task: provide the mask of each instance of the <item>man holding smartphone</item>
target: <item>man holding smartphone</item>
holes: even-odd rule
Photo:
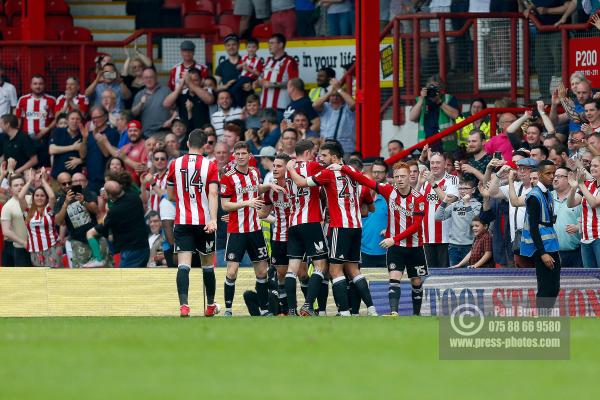
[[[112,90],[115,94],[117,107],[120,110],[124,108],[124,101],[131,99],[131,93],[121,78],[115,65],[111,63],[106,63],[98,74],[95,80],[86,88],[85,95],[92,101],[94,106],[101,106],[102,93],[108,89]]]

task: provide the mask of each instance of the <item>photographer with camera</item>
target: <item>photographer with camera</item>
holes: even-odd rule
[[[459,115],[459,104],[455,97],[446,93],[443,86],[437,76],[433,76],[428,81],[426,87],[422,88],[420,95],[417,99],[415,106],[410,110],[409,119],[413,122],[418,123],[418,135],[419,141],[432,136],[437,133],[453,125],[454,121]],[[436,143],[431,147],[435,151],[452,152],[458,147],[457,145],[456,134],[451,134],[442,139],[441,143]]]

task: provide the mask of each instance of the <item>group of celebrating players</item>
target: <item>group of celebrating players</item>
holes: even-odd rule
[[[204,315],[213,316],[221,310],[215,302],[216,280],[214,269],[215,235],[219,202],[228,215],[226,252],[227,270],[224,286],[225,316],[231,316],[238,268],[246,252],[253,263],[256,279],[256,296],[260,316],[270,316],[268,274],[269,264],[276,269],[277,288],[281,314],[307,316],[324,315],[331,281],[334,300],[340,316],[350,316],[361,302],[365,303],[368,315],[377,316],[366,278],[359,269],[362,229],[360,204],[373,202],[369,190],[374,190],[385,198],[388,204],[388,225],[381,246],[387,249],[387,263],[390,276],[389,296],[391,315],[397,315],[400,296],[400,280],[405,268],[412,285],[413,314],[420,315],[422,296],[422,277],[428,275],[420,229],[427,205],[423,195],[410,186],[410,166],[401,162],[394,165],[393,184],[379,184],[365,176],[356,168],[343,164],[343,150],[339,143],[333,141],[322,144],[319,150],[311,140],[301,140],[296,144],[296,159],[282,153],[275,156],[272,182],[262,184],[258,169],[250,165],[251,153],[247,143],[239,142],[234,145],[233,160],[224,172],[219,173],[216,164],[201,156],[207,137],[200,129],[190,132],[188,141],[189,153],[171,162],[167,178],[169,198],[177,204],[174,231],[175,247],[178,257],[177,287],[182,318],[191,315],[188,303],[189,274],[193,252],[200,253],[207,304]],[[269,256],[260,224],[260,219],[270,219],[272,230]],[[298,279],[305,297],[304,304],[298,309],[296,292]],[[313,264],[310,276],[308,264]]]

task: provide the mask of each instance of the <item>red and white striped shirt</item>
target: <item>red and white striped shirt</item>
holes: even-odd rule
[[[435,220],[434,216],[437,209],[440,205],[443,199],[439,199],[429,182],[426,182],[420,192],[425,196],[425,215],[423,221],[423,240],[425,244],[433,244],[448,243],[448,234],[451,227],[451,219],[443,221]],[[458,197],[458,177],[457,177],[446,172],[444,176],[441,180],[434,182],[447,194]]]
[[[290,198],[291,203],[289,225],[287,226],[293,226],[301,224],[318,222],[321,223],[323,218],[320,201],[320,191],[318,187],[310,187],[300,188],[295,184],[286,171],[286,184]],[[310,161],[311,162],[301,161],[296,162],[296,172],[304,177],[312,176],[324,169],[318,162]]]
[[[82,94],[78,94],[76,98],[73,99],[73,103],[75,103],[80,111],[84,116],[87,115],[89,108],[89,101],[87,97]],[[63,109],[67,100],[64,94],[57,98],[55,107],[54,108],[54,113],[57,114]],[[75,108],[70,104],[69,104],[67,108],[67,112],[69,112]]]
[[[148,210],[159,211],[160,200],[160,196],[154,192],[153,188],[154,186],[150,186],[150,184],[147,184],[147,189],[151,192],[148,201]],[[167,175],[168,177],[167,170],[161,174],[156,173],[154,175],[155,187],[161,190],[166,190],[167,186]]]
[[[281,84],[299,76],[298,65],[294,58],[285,53],[281,58],[276,59],[271,56],[267,60],[264,67],[263,75],[263,79],[269,82]],[[266,108],[285,109],[289,104],[290,100],[286,87],[278,88],[271,88],[263,89],[261,105],[263,109]]]
[[[360,208],[361,186],[340,171],[335,171],[324,169],[313,176],[307,177],[308,186],[323,186],[326,192],[329,216],[329,228],[361,228],[362,224]],[[356,172],[352,167],[347,167]]]
[[[290,199],[286,193],[271,190],[264,194],[265,205],[272,205],[275,216],[275,222],[273,225],[272,238],[271,236],[272,241],[280,241],[284,242],[288,240],[287,234],[288,222],[290,211]]]
[[[194,154],[188,154],[178,158],[171,163],[167,177],[167,185],[172,186],[175,196],[176,210],[175,225],[206,225],[210,220],[210,212],[208,199],[209,185],[213,183],[218,184],[218,169],[215,163],[207,160],[200,155]]]
[[[168,83],[168,87],[173,91],[183,77],[184,72],[188,71],[192,67],[199,70],[201,78],[204,79],[209,76],[209,71],[206,65],[195,62],[191,67],[185,67],[183,63],[178,64],[172,67],[170,74]]]
[[[581,226],[581,243],[590,243],[595,240],[600,238],[600,207],[592,208],[586,198],[582,197],[581,205],[582,209]],[[586,181],[585,186],[594,197],[600,196],[600,188],[596,181]]]
[[[228,198],[235,203],[246,201],[259,197],[260,174],[257,168],[249,167],[248,172],[244,173],[240,172],[235,168],[228,171],[221,177],[221,187],[220,191],[221,197]],[[229,212],[229,220],[227,230],[228,233],[246,233],[261,230],[259,215],[258,210],[251,207],[244,207],[235,211]]]
[[[18,102],[16,110],[16,116],[21,119],[21,130],[32,136],[38,133],[44,128],[48,127],[51,123],[54,117],[54,113],[56,101],[54,97],[44,94],[39,97],[35,97],[32,93],[21,97]]]
[[[263,72],[264,68],[264,63],[262,59],[256,55],[253,57],[246,55],[242,57],[241,62],[248,67],[253,70],[257,71],[259,75]],[[254,74],[246,70],[242,70],[241,76],[250,78],[255,79],[259,76]]]
[[[39,252],[44,251],[56,245],[58,238],[57,231],[55,225],[55,217],[53,211],[50,207],[46,207],[43,212],[35,211],[30,221],[26,225],[28,236],[27,250],[30,252]],[[29,210],[28,208],[23,215],[27,217]]]

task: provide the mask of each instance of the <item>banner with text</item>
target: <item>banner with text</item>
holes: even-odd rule
[[[316,75],[319,68],[330,67],[336,71],[336,78],[341,78],[345,72],[344,67],[353,64],[356,59],[355,39],[321,39],[319,40],[291,40],[287,42],[286,51],[289,55],[295,58],[299,66],[299,75],[309,89],[316,86]],[[393,42],[391,38],[386,38],[380,44],[381,59],[380,77],[381,87],[392,87],[393,81]],[[227,55],[224,46],[219,44],[213,46],[213,66],[214,70],[219,63],[226,59]],[[404,87],[402,46],[399,44],[399,86]],[[268,44],[264,40],[260,45],[257,55],[265,60],[269,57]],[[245,46],[242,42],[240,46],[240,54],[246,55]]]
[[[569,75],[577,71],[582,71],[587,78],[592,82],[592,87],[596,88],[600,88],[600,59],[599,55],[600,51],[600,37],[588,37],[586,38],[573,38],[569,40]]]

